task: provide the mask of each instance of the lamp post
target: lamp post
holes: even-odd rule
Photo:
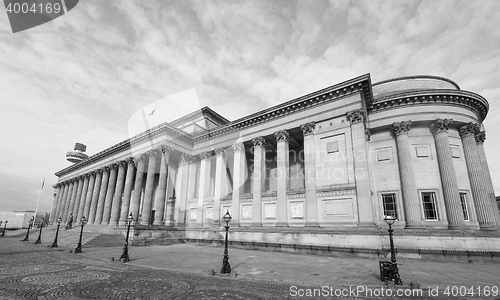
[[[38,235],[38,237],[34,244],[41,244],[41,239],[42,231],[44,223],[44,219],[43,217],[40,225],[39,237]]]
[[[33,220],[31,218],[28,222],[28,228],[27,233],[24,239],[20,241],[29,241],[29,232],[33,224]]]
[[[8,221],[7,219],[4,223],[4,227],[3,231],[1,235],[2,237],[5,236],[5,232]],[[2,223],[2,222],[1,220],[0,223],[0,227]]]
[[[230,222],[232,218],[227,209],[227,213],[223,216],[223,220],[226,224],[225,229],[225,247],[223,259],[223,262],[221,270],[221,274],[227,274],[231,273],[231,268],[229,263],[228,248],[228,238],[229,222]]]
[[[57,247],[58,247],[58,244],[57,243],[59,230],[62,219],[63,218],[58,218],[57,222],[57,226],[55,238],[53,242],[50,246],[50,248]]]
[[[128,252],[128,245],[129,235],[131,224],[133,220],[133,216],[131,212],[130,214],[127,218],[127,223],[128,221],[127,227],[126,240],[124,245],[123,252],[119,260],[121,261],[123,258],[123,262],[125,263],[129,261],[131,261],[130,260]]]
[[[74,249],[74,253],[81,253],[82,251],[82,241],[83,229],[86,223],[87,222],[85,217],[82,217],[81,222],[80,221],[81,228],[79,240],[78,244],[75,250]]]
[[[388,275],[388,279],[392,280],[396,285],[402,285],[402,281],[400,277],[399,272],[397,265],[395,252],[393,238],[393,231],[392,226],[395,222],[396,221],[395,217],[391,215],[387,215],[384,219],[389,226],[388,232],[389,232],[390,243],[391,257],[391,263]]]

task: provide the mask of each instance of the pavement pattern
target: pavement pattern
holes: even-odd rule
[[[117,261],[122,252],[122,247],[100,247],[84,245],[82,254],[70,253],[75,247],[46,248],[51,242],[45,241],[40,245],[34,245],[30,242],[20,242],[18,237],[0,237],[0,299],[167,299],[388,299],[500,299],[498,292],[500,285],[500,264],[473,263],[433,262],[408,259],[398,260],[404,286],[396,286],[379,281],[378,259],[353,257],[332,257],[241,249],[230,249],[229,253],[232,272],[230,276],[218,274],[222,261],[222,248],[218,246],[201,246],[194,244],[182,244],[159,246],[129,247],[131,261],[127,264]],[[412,294],[409,282],[420,283],[421,292]],[[445,296],[445,287],[449,287],[449,293]],[[439,291],[437,295],[432,291]]]

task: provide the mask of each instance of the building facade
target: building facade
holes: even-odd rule
[[[407,247],[447,248],[442,239],[453,239],[456,231],[471,232],[499,231],[500,218],[483,146],[485,135],[482,123],[488,113],[488,102],[480,95],[462,90],[451,80],[433,76],[416,76],[393,79],[373,84],[367,74],[261,111],[231,122],[207,107],[169,123],[164,123],[102,151],[83,161],[59,171],[51,220],[86,217],[90,224],[122,226],[130,213],[141,226],[166,230],[175,228],[183,231],[186,237],[205,238],[212,236],[223,226],[220,221],[226,210],[232,214],[231,229],[232,238],[237,240],[367,247],[383,247],[380,228],[385,228],[384,216],[390,214],[398,218],[395,226],[403,232]],[[476,235],[469,239],[481,247],[500,249],[498,242],[485,237],[479,242]],[[469,240],[460,239],[453,248],[474,247]],[[433,242],[423,242],[422,232],[429,233]]]

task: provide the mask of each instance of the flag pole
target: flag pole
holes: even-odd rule
[[[36,222],[36,218],[38,210],[39,204],[43,190],[45,180],[44,178],[41,186],[41,189],[39,195],[36,208],[34,216],[34,223]]]

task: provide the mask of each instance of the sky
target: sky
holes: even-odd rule
[[[490,110],[484,124],[486,131],[485,149],[496,192],[500,195],[500,158],[494,149],[500,149],[500,54],[500,0],[432,1],[375,0],[225,1],[81,0],[77,6],[66,14],[46,24],[13,34],[6,13],[0,11],[0,211],[35,209],[41,191],[40,211],[50,211],[53,199],[53,186],[57,181],[56,172],[70,165],[65,156],[77,142],[86,144],[90,156],[129,137],[128,121],[140,108],[160,99],[182,92],[195,90],[199,107],[208,106],[231,121],[280,103],[369,72],[373,83],[396,77],[414,75],[434,75],[448,78],[456,82],[461,88],[482,95],[490,102]]]

